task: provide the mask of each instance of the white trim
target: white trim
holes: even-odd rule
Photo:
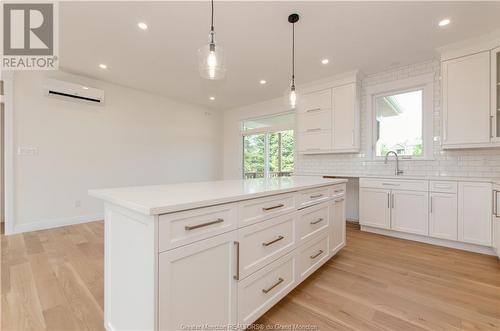
[[[419,235],[400,232],[392,230],[382,229],[362,225],[361,228],[362,231],[384,235],[392,237],[420,242],[435,245],[462,250],[483,254],[492,255],[496,255],[492,247],[482,246],[478,245],[435,238]]]
[[[4,180],[4,190],[5,234],[8,235],[14,233],[15,216],[14,203],[14,192],[15,183],[14,178],[15,172],[15,168],[14,164],[15,160],[14,135],[14,93],[13,89],[14,85],[14,73],[11,71],[1,71],[2,77],[4,84]]]
[[[375,136],[376,132],[375,127],[375,111],[373,108],[374,103],[373,100],[376,96],[419,89],[423,89],[423,102],[422,100],[423,112],[422,144],[424,154],[420,157],[401,157],[401,160],[428,160],[433,158],[433,125],[434,103],[434,73],[427,74],[389,82],[372,86],[366,88],[367,100],[367,111],[369,123],[368,142],[368,151],[367,155],[370,160],[378,161],[384,157],[377,157],[374,152]]]
[[[20,224],[15,225],[14,230],[11,234],[14,234],[26,232],[35,231],[54,228],[96,221],[100,221],[104,219],[104,213],[98,213],[96,214],[86,215],[64,218],[52,219]]]

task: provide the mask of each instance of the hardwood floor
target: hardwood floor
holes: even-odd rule
[[[500,330],[500,262],[493,257],[376,235],[359,231],[356,226],[348,225],[348,246],[255,323],[271,328],[287,330],[296,323],[301,329],[324,330]],[[6,237],[1,236],[1,296],[2,330],[103,330],[103,222],[85,224]]]

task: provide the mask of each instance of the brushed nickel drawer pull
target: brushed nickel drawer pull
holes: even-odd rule
[[[382,183],[383,186],[400,186],[400,184],[390,183]]]
[[[262,292],[266,294],[276,287],[284,281],[284,279],[280,277],[276,283],[270,287],[266,289],[262,289]]]
[[[236,280],[239,280],[240,278],[239,273],[240,275],[240,267],[239,269],[240,261],[240,243],[237,241],[235,241],[234,244],[236,247],[236,274],[232,277]]]
[[[305,112],[312,112],[319,111],[322,109],[320,108],[312,108],[314,109],[309,109]]]
[[[319,198],[324,196],[324,194],[316,194],[318,195],[313,195],[309,197],[312,199],[314,199]]]
[[[319,252],[311,256],[310,255],[310,259],[314,259],[318,257],[319,256],[325,252],[323,250],[319,250]]]
[[[321,128],[310,128],[312,129],[308,129],[305,131],[310,132],[314,132],[321,131]]]
[[[333,202],[340,202],[344,201],[344,198],[340,198],[342,199],[337,199]]]
[[[217,220],[209,222],[196,225],[189,226],[185,226],[185,230],[188,230],[186,231],[197,229],[203,227],[224,222],[224,219],[220,218],[217,219]]]
[[[279,208],[284,207],[284,204],[279,204],[271,207],[267,207],[261,208],[264,210],[262,211],[267,211]]]
[[[310,224],[313,225],[317,224],[323,221],[325,219],[321,218],[319,218],[315,221],[311,221]]]
[[[285,238],[284,237],[280,235],[279,237],[273,240],[268,242],[262,243],[262,245],[267,247],[268,246],[281,240]]]
[[[341,189],[342,190],[334,190],[334,193],[338,193],[343,192],[345,191]]]

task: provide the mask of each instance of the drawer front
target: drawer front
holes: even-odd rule
[[[312,113],[324,110],[331,109],[332,107],[332,90],[330,89],[304,94],[302,97],[298,107],[298,113]]]
[[[294,193],[289,194],[282,194],[245,201],[239,203],[239,227],[243,227],[286,213],[296,210]]]
[[[316,270],[329,259],[329,238],[327,233],[326,236],[323,236],[316,240],[314,240],[308,243],[301,248],[298,257],[298,261],[299,279],[302,280],[306,278]]]
[[[430,184],[430,191],[434,192],[451,193],[457,193],[458,184],[457,182],[449,181],[431,181]]]
[[[274,305],[295,287],[297,281],[295,277],[296,263],[296,259],[293,252],[283,257],[238,283],[238,324],[251,324]]]
[[[301,208],[311,205],[326,201],[330,198],[330,187],[322,187],[298,192],[298,207]]]
[[[161,215],[159,216],[158,235],[158,246],[160,252],[201,240],[226,232],[233,230],[237,228],[237,204],[226,204],[224,205],[196,209],[183,212]]]
[[[393,189],[400,190],[423,191],[428,191],[428,181],[424,180],[385,179],[381,178],[360,178],[360,187],[370,188]]]
[[[308,208],[302,209],[299,213],[297,221],[298,242],[302,242],[327,231],[329,226],[329,203],[327,202]]]
[[[331,150],[332,136],[331,131],[326,132],[310,133],[305,133],[299,134],[298,139],[298,148],[299,152],[308,153],[315,153],[327,151]]]
[[[332,126],[332,115],[330,110],[321,111],[310,113],[298,114],[298,133],[310,133],[323,131],[327,131],[331,130]]]
[[[332,186],[330,189],[330,196],[335,197],[340,197],[345,196],[346,192],[346,184],[340,184],[338,185]]]
[[[278,217],[238,230],[238,240],[240,243],[240,278],[244,278],[266,265],[284,255],[295,248],[296,239],[295,222],[296,215],[293,213]]]

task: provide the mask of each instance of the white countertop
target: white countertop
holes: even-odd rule
[[[237,201],[317,187],[342,183],[346,183],[346,179],[325,179],[320,176],[294,176],[266,179],[228,180],[147,186],[100,189],[89,190],[89,195],[105,201],[146,215],[155,215]]]
[[[338,173],[334,174],[325,174],[325,176],[332,176],[340,178],[379,178],[383,179],[420,180],[446,181],[484,182],[500,184],[500,178],[478,177],[467,177],[445,176],[424,176],[400,175],[388,175],[366,174],[345,174]]]

